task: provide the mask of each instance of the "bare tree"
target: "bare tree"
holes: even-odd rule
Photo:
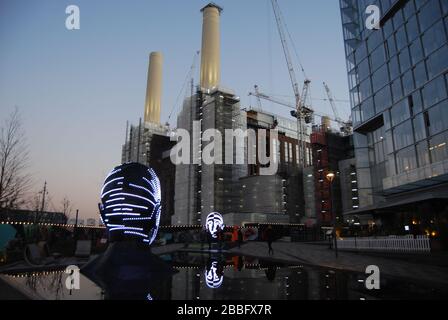
[[[71,203],[69,199],[66,197],[65,196],[61,203],[62,207],[62,212],[68,220],[70,217],[72,213],[73,208]]]
[[[26,142],[25,137],[20,118],[18,108],[16,108],[5,122],[0,131],[0,208],[16,208],[23,204],[25,193],[29,189],[31,182],[31,175],[27,172],[28,160],[28,148]]]

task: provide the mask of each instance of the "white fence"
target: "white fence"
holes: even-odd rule
[[[429,237],[425,235],[417,236],[408,235],[406,236],[372,237],[348,238],[338,239],[337,244],[339,249],[343,250],[374,251],[401,252],[406,253],[423,253],[430,252],[431,250]]]

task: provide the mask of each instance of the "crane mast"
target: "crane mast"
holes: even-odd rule
[[[310,81],[307,78],[304,82],[304,86],[301,95],[299,91],[299,87],[294,67],[292,61],[288,43],[286,37],[281,11],[279,6],[277,0],[271,0],[273,10],[285,58],[287,65],[288,71],[295,98],[295,106],[298,125],[298,136],[299,166],[304,169],[306,160],[305,156],[306,148],[305,134],[306,127],[303,121],[305,117],[309,117],[312,110],[304,106],[309,90]]]

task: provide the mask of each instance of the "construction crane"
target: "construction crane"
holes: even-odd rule
[[[168,117],[167,123],[169,122],[174,112],[177,108],[179,104],[179,101],[182,95],[182,94],[186,93],[186,90],[189,83],[190,85],[190,93],[192,97],[194,93],[194,75],[196,68],[197,62],[199,57],[200,51],[198,51],[200,50],[196,51],[190,68],[187,74],[181,89],[176,99],[176,101],[172,108]]]
[[[335,102],[335,100],[329,87],[324,81],[323,83],[324,87],[329,101],[335,117],[335,121],[340,125],[340,129],[342,133],[346,135],[351,134],[353,129],[352,128],[353,126],[351,121],[343,121],[339,116]]]
[[[309,92],[310,80],[305,79],[301,95],[300,93],[295,70],[293,65],[285,31],[286,27],[282,20],[282,15],[277,0],[271,0],[272,5],[283,50],[288,69],[289,75],[295,98],[295,116],[297,117],[298,125],[298,130],[299,166],[303,168],[305,167],[305,158],[306,144],[305,140],[306,132],[306,126],[303,120],[307,118],[312,118],[312,109],[305,106],[307,96]]]
[[[291,115],[295,117],[296,117],[296,108],[294,104],[277,98],[272,97],[259,91],[259,89],[257,85],[258,91],[256,92],[249,92],[249,96],[253,96],[258,98],[261,99],[269,101],[279,105],[284,106],[294,110],[291,110]],[[314,116],[323,117],[325,117],[334,122],[339,123],[341,122],[332,117],[326,114],[314,111],[311,115],[304,118],[304,122],[307,124],[314,124]]]
[[[254,88],[256,95],[253,95],[256,97],[259,110],[262,111],[262,107],[261,98],[259,96],[260,92],[259,94],[259,89],[258,85],[255,85]]]

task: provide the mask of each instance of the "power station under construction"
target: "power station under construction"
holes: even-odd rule
[[[277,1],[271,1],[295,99],[295,104],[280,101],[260,92],[258,85],[250,95],[257,97],[258,107],[241,106],[240,99],[233,90],[221,86],[221,57],[220,20],[224,10],[216,4],[211,3],[202,8],[202,46],[196,55],[187,78],[189,91],[177,116],[177,129],[161,123],[163,65],[163,55],[159,52],[151,52],[149,60],[147,88],[143,119],[136,125],[127,125],[125,143],[122,149],[122,162],[137,162],[153,167],[160,178],[162,189],[162,225],[202,225],[210,212],[222,213],[225,225],[242,226],[260,224],[307,225],[331,226],[336,212],[342,212],[342,208],[355,208],[351,178],[345,182],[344,176],[352,177],[355,171],[352,148],[351,123],[340,119],[329,87],[325,84],[328,99],[335,114],[334,118],[314,112],[309,95],[311,81],[306,76],[300,91],[290,51],[291,41]],[[215,155],[225,159],[226,142],[215,137],[203,138],[202,133],[209,129],[223,133],[229,129],[242,131],[253,130],[257,138],[264,132],[275,129],[278,135],[275,140],[270,133],[262,144],[250,145],[247,137],[243,145],[231,143],[233,154],[244,154],[244,160],[235,164],[213,163],[208,165],[202,161],[202,153],[213,145]],[[190,133],[191,141],[188,145],[191,162],[174,165],[170,156],[172,148],[179,140],[179,130]],[[261,100],[267,100],[291,110],[291,117],[284,117],[262,110]],[[268,175],[260,173],[269,165],[259,160],[262,152],[279,163],[275,173]],[[323,175],[330,170],[338,172],[339,187],[330,192],[330,186]],[[196,85],[194,81],[196,58],[200,53],[200,82]],[[340,132],[332,129],[331,121],[340,127]],[[249,159],[252,154],[258,155],[253,163]],[[321,123],[315,124],[315,117],[322,118]]]

